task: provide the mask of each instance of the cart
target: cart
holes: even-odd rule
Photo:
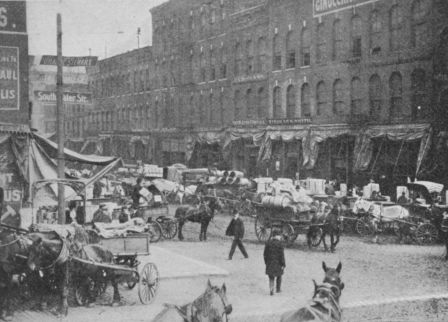
[[[119,275],[121,280],[125,281],[129,289],[133,289],[138,283],[138,296],[142,304],[150,304],[156,296],[160,280],[159,273],[156,264],[149,262],[143,265],[143,268],[139,271],[140,262],[137,259],[138,256],[146,256],[150,254],[149,249],[150,237],[146,234],[137,234],[125,237],[117,237],[104,239],[100,239],[99,244],[113,253],[115,258],[114,264],[108,264],[95,262],[73,256],[72,260],[77,266],[76,272],[74,277],[75,293],[75,299],[78,305],[85,305],[88,300],[88,292],[94,291],[96,295],[102,294],[106,288],[106,270],[114,270],[115,274]],[[93,276],[84,274],[93,266],[96,268],[97,273]],[[88,283],[76,283],[81,279],[89,279]]]

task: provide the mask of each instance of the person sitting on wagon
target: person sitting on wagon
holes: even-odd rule
[[[400,204],[405,204],[409,203],[409,201],[407,197],[406,198],[406,193],[403,191],[400,197],[398,198],[397,203]]]
[[[95,212],[93,216],[93,222],[104,223],[111,223],[112,221],[111,216],[107,208],[106,204],[100,204],[99,209],[96,211]]]

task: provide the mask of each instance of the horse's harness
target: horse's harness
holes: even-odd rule
[[[185,313],[179,306],[173,306],[183,318],[185,322],[198,322],[200,321],[198,317],[199,313],[206,312],[205,316],[209,315],[208,311],[204,309],[205,305],[203,303],[205,302],[204,298],[207,294],[205,293],[200,297],[187,306],[187,309]],[[221,294],[218,291],[217,294],[218,294],[224,309],[221,317],[223,318],[225,315],[225,321],[228,322],[228,315],[226,311],[227,306]]]
[[[325,283],[317,287],[315,294],[310,304],[306,307],[308,310],[314,317],[318,321],[339,322],[341,319],[341,308],[338,302],[338,300],[341,294],[341,291],[339,287],[328,283]],[[320,300],[321,299],[316,298],[317,293],[321,292],[322,291],[326,292],[326,297],[330,300],[329,302]],[[329,313],[322,312],[322,308]]]
[[[68,246],[67,245],[67,241],[63,238],[61,238],[62,246],[61,250],[57,258],[49,265],[45,267],[40,267],[39,269],[43,270],[47,270],[54,267],[54,266],[65,263],[66,262],[70,259],[70,251]]]

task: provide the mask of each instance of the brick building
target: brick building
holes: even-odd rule
[[[146,151],[146,160],[166,164],[188,160],[194,166],[205,166],[221,160],[221,165],[244,170],[253,175],[293,176],[296,172],[323,177],[339,177],[350,180],[355,172],[368,176],[377,175],[382,178],[414,176],[419,171],[428,149],[432,124],[438,131],[446,122],[440,121],[446,103],[444,71],[446,50],[443,40],[447,15],[445,2],[441,0],[381,0],[375,1],[357,0],[348,5],[342,2],[291,0],[171,0],[151,10],[153,27],[153,44],[147,56],[153,69],[149,90],[143,96],[148,95],[147,104],[125,102],[138,112],[142,105],[148,122],[142,149]],[[102,99],[101,110],[114,110],[117,99]],[[132,52],[101,61],[116,69],[119,57],[132,57]],[[114,88],[111,83],[97,83],[107,75],[100,68],[95,88]],[[137,123],[129,118],[134,133],[144,119],[135,111]],[[128,93],[126,100],[137,95]],[[109,130],[115,129],[111,120]]]

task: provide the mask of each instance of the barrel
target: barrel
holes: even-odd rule
[[[262,199],[262,203],[263,205],[271,207],[284,208],[290,204],[291,202],[290,198],[287,197],[282,195],[278,195],[280,196],[264,196]]]

